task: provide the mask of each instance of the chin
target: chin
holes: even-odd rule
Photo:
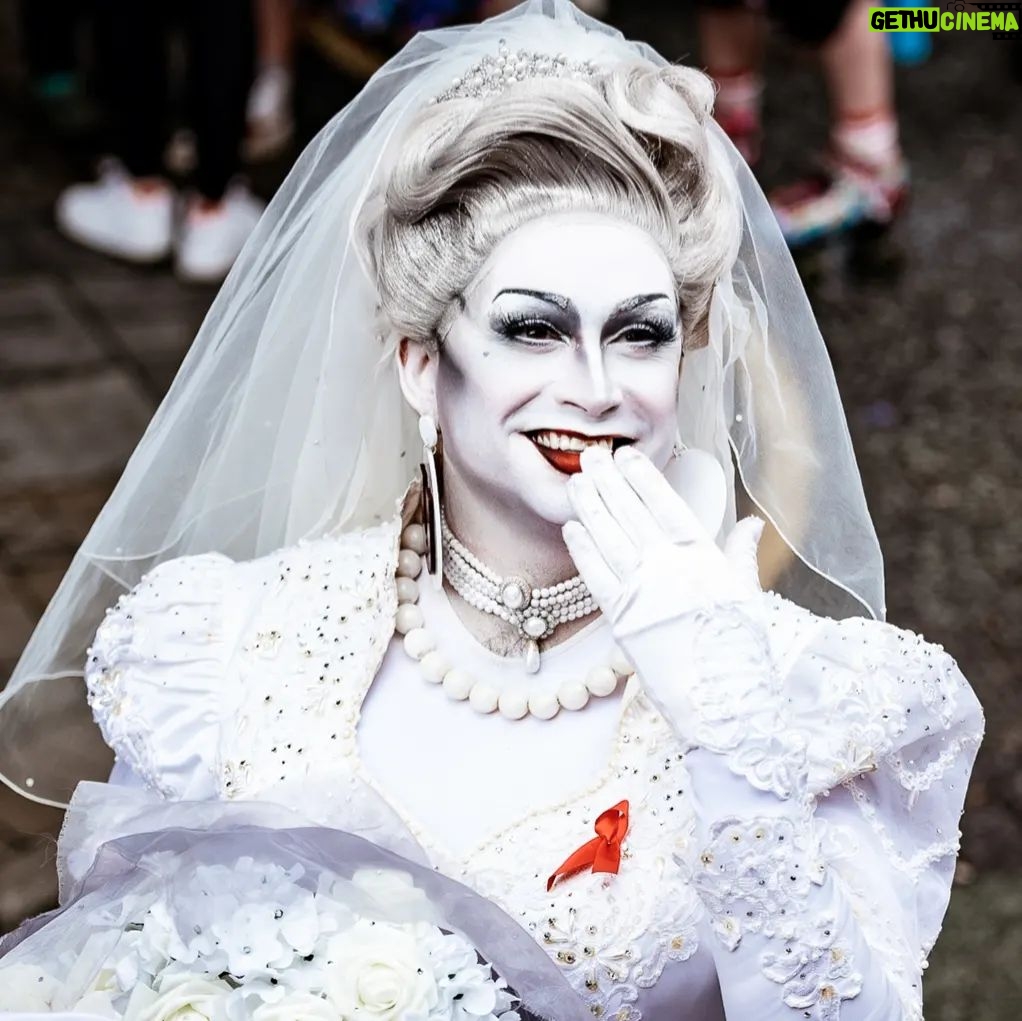
[[[566,479],[557,484],[538,486],[531,491],[522,495],[520,499],[526,510],[536,518],[548,524],[560,527],[576,517],[567,494]]]
[[[528,468],[520,473],[524,485],[520,491],[522,501],[535,516],[552,525],[560,527],[577,517],[568,495],[568,482],[574,472],[558,470],[545,460],[535,449],[530,442],[522,468]]]

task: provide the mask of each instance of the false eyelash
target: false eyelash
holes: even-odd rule
[[[545,328],[560,336],[564,336],[565,331],[544,317],[526,313],[505,312],[499,314],[491,324],[496,331],[506,337],[513,338],[524,328],[532,326]]]
[[[638,340],[625,342],[644,346],[655,349],[674,342],[678,336],[678,327],[672,320],[652,318],[638,321],[622,328],[617,335],[625,334],[631,331],[640,330],[646,333],[646,336]]]
[[[678,336],[678,326],[673,320],[656,317],[642,319],[621,328],[615,336],[619,336],[630,331],[643,331],[646,335],[637,340],[625,342],[653,350],[674,342]],[[562,338],[569,332],[544,317],[529,313],[502,312],[491,322],[491,326],[496,332],[509,339],[515,339],[521,330],[530,327],[542,327]],[[542,339],[533,339],[532,343],[542,343]]]

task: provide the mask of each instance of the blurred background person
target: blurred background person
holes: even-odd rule
[[[899,143],[899,127],[894,101],[893,60],[887,35],[869,30],[868,0],[699,0],[699,34],[702,60],[719,87],[715,116],[751,165],[758,163],[762,145],[761,107],[764,84],[762,69],[768,21],[776,22],[796,40],[813,48],[818,55],[830,109],[830,136],[817,173],[771,192],[771,203],[790,246],[795,247],[862,227],[887,228],[908,199],[909,171]]]
[[[478,17],[483,18],[490,17],[507,11],[516,6],[517,0],[481,0]],[[610,5],[609,0],[575,0],[576,6],[588,14],[601,19],[607,19],[610,12]]]
[[[60,131],[73,132],[80,129],[88,120],[90,112],[83,103],[83,87],[79,64],[79,32],[82,10],[81,0],[26,0],[19,7],[19,26],[30,94],[48,118]]]
[[[246,114],[246,133],[244,150],[246,159],[254,161],[271,158],[280,154],[291,141],[295,128],[292,106],[293,74],[292,68],[296,9],[295,0],[254,0],[256,36],[256,74],[248,95]]]
[[[249,85],[252,79],[253,37],[253,0],[186,0],[173,6],[162,2],[140,3],[129,0],[98,0],[94,8],[94,39],[114,161],[104,161],[97,183],[73,185],[62,193],[56,203],[56,222],[65,235],[94,250],[137,263],[158,262],[173,252],[176,272],[183,280],[214,283],[226,274],[262,212],[262,204],[237,180]],[[190,192],[179,209],[162,160],[169,127],[170,34],[179,25],[185,47],[185,109],[195,138],[196,164]]]

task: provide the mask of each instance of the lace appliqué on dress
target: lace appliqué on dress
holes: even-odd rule
[[[656,986],[668,965],[690,960],[699,948],[698,928],[706,913],[690,883],[685,860],[692,854],[694,822],[684,755],[671,727],[640,693],[635,695],[625,711],[617,747],[608,771],[588,793],[561,806],[538,812],[473,852],[456,876],[502,906],[545,947],[596,1018],[638,1021],[644,1016],[636,1005],[641,990]],[[544,885],[551,864],[563,850],[584,841],[600,811],[623,797],[631,801],[631,824],[623,846],[621,869],[617,875],[581,873],[560,882],[548,893]]]
[[[798,626],[805,613],[770,592],[761,597],[696,616],[692,623],[693,668],[689,696],[697,716],[693,737],[696,744],[725,757],[730,769],[757,789],[786,799],[817,795],[884,766],[890,767],[906,790],[926,790],[942,777],[976,735],[941,741],[938,754],[922,768],[891,753],[915,734],[938,736],[947,731],[958,712],[959,693],[966,688],[952,660],[944,651],[913,634],[871,621],[816,622],[818,644],[798,636]],[[930,718],[920,722],[919,711]]]
[[[806,904],[812,887],[824,883],[825,865],[807,831],[799,829],[791,819],[763,817],[746,820],[725,819],[712,826],[710,844],[700,857],[701,867],[694,880],[709,910],[716,935],[733,952],[750,933],[764,936],[770,945],[760,956],[761,971],[768,979],[782,986],[784,1003],[814,1021],[838,1021],[841,1001],[855,997],[862,990],[862,977],[854,971],[847,947],[838,941],[835,918],[812,918]]]
[[[715,607],[713,613],[694,613],[690,622],[692,664],[688,691],[694,713],[693,742],[699,746],[724,757],[731,771],[747,780],[755,788],[786,800],[802,792],[801,780],[805,771],[808,735],[792,721],[784,691],[784,679],[774,662],[774,655],[765,629],[751,613],[760,607],[758,600],[755,606],[744,603]]]

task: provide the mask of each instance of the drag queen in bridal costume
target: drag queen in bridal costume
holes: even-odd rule
[[[59,848],[64,910],[15,934],[1,963],[41,967],[87,924],[75,901],[104,896],[95,869],[112,843],[137,872],[174,868],[159,832],[219,832],[258,822],[262,832],[352,833],[467,888],[500,920],[464,929],[544,1016],[688,1021],[920,1019],[923,971],[948,901],[966,783],[983,728],[978,702],[945,650],[884,622],[882,566],[824,345],[768,207],[745,165],[711,120],[711,83],[584,17],[563,0],[536,0],[493,22],[416,37],[311,144],[269,209],[210,313],[178,377],[25,653],[2,710],[5,781],[32,798],[62,803],[85,768],[71,722],[80,687],[116,760],[110,782],[79,785]],[[164,849],[156,866],[137,847],[140,832]]]

